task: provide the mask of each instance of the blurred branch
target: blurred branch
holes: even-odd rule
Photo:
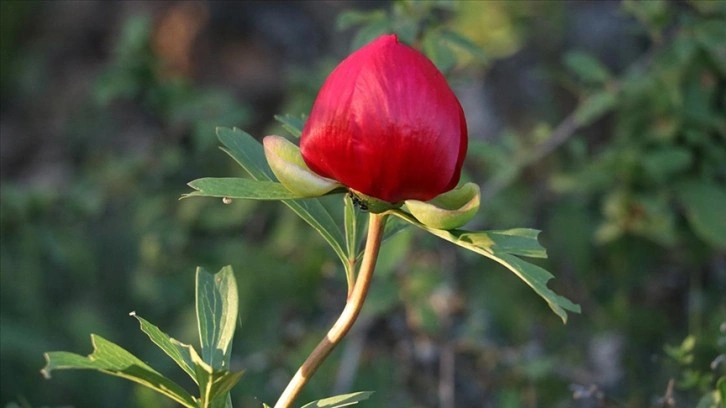
[[[523,155],[515,165],[515,170],[502,172],[493,177],[482,186],[481,193],[481,199],[485,201],[493,197],[516,180],[523,169],[539,161],[562,145],[581,128],[591,124],[612,110],[616,105],[616,98],[621,88],[623,80],[618,79],[607,82],[605,86],[588,97],[583,99],[573,111],[560,122],[547,139],[533,147],[530,151]],[[665,46],[667,41],[656,44],[647,50],[623,72],[633,72],[637,70],[646,71],[652,62],[654,54]],[[676,33],[669,33],[669,39]]]
[[[456,373],[455,364],[455,355],[454,346],[451,341],[447,341],[441,345],[439,367],[439,383],[438,387],[439,405],[442,408],[455,408],[455,377]]]
[[[506,172],[501,178],[496,176],[484,184],[481,191],[481,200],[486,201],[494,196],[506,187],[516,180],[522,169],[540,160],[560,146],[572,136],[581,126],[576,119],[576,114],[577,110],[575,110],[560,123],[548,139],[536,146],[531,153],[526,155],[517,165],[517,171]]]

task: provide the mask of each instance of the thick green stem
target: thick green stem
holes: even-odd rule
[[[352,290],[349,294],[346,305],[336,322],[298,370],[276,403],[274,408],[290,408],[302,389],[325,359],[346,334],[353,325],[361,310],[371,282],[382,238],[387,215],[371,213],[369,219],[368,234],[359,272]]]

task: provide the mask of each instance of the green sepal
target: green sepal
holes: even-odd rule
[[[447,230],[458,228],[464,225],[471,220],[478,210],[480,205],[480,189],[478,185],[474,183],[466,183],[460,187],[442,194],[427,202],[416,200],[407,200],[405,204],[411,214],[421,223],[432,228]]]
[[[319,176],[310,170],[305,163],[298,146],[283,137],[271,135],[263,138],[264,152],[269,165],[275,175],[282,185],[292,192],[297,194],[302,197],[316,197],[321,196],[333,190],[342,186],[336,181]]]

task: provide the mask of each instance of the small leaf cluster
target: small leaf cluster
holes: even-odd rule
[[[94,370],[134,382],[157,392],[187,408],[232,408],[230,391],[242,378],[244,371],[231,369],[232,343],[237,325],[238,307],[238,293],[236,280],[232,268],[227,265],[214,275],[199,267],[196,272],[196,310],[201,354],[192,346],[174,339],[154,325],[134,312],[130,314],[138,320],[142,332],[198,385],[198,396],[192,395],[182,387],[147,364],[120,346],[96,334],[90,335],[94,351],[87,356],[61,351],[45,353],[46,365],[41,372],[46,378],[50,378],[52,372],[59,370]],[[368,398],[372,392],[360,392],[326,398],[305,404],[302,408],[309,407],[333,408],[352,405]]]
[[[225,267],[213,276],[199,267],[196,274],[197,318],[201,349],[201,355],[190,345],[177,341],[146,320],[132,312],[131,315],[139,321],[141,329],[155,345],[167,354],[199,387],[199,396],[193,396],[182,387],[166,377],[121,347],[97,335],[90,335],[94,350],[88,357],[68,352],[50,352],[45,354],[47,363],[42,372],[48,379],[52,371],[67,369],[91,369],[132,381],[154,390],[187,408],[206,408],[231,407],[230,390],[242,377],[243,371],[230,371],[231,346],[237,319],[238,303],[236,281],[231,267]]]
[[[489,63],[489,57],[481,47],[451,27],[444,16],[452,14],[459,5],[455,2],[443,1],[427,1],[423,2],[408,0],[393,2],[389,10],[357,11],[346,11],[337,18],[337,26],[339,30],[346,30],[357,26],[356,34],[351,44],[351,50],[355,50],[383,34],[396,33],[404,43],[416,45],[442,72],[447,73],[455,67],[459,59],[457,53],[462,52],[472,58],[479,64],[485,64]]]

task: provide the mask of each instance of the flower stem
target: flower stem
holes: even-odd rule
[[[349,294],[345,307],[335,323],[298,370],[279,398],[274,408],[290,408],[302,389],[325,359],[346,334],[353,325],[361,310],[371,282],[383,234],[387,214],[377,214],[371,213],[369,219],[368,234],[359,272],[352,290]]]

